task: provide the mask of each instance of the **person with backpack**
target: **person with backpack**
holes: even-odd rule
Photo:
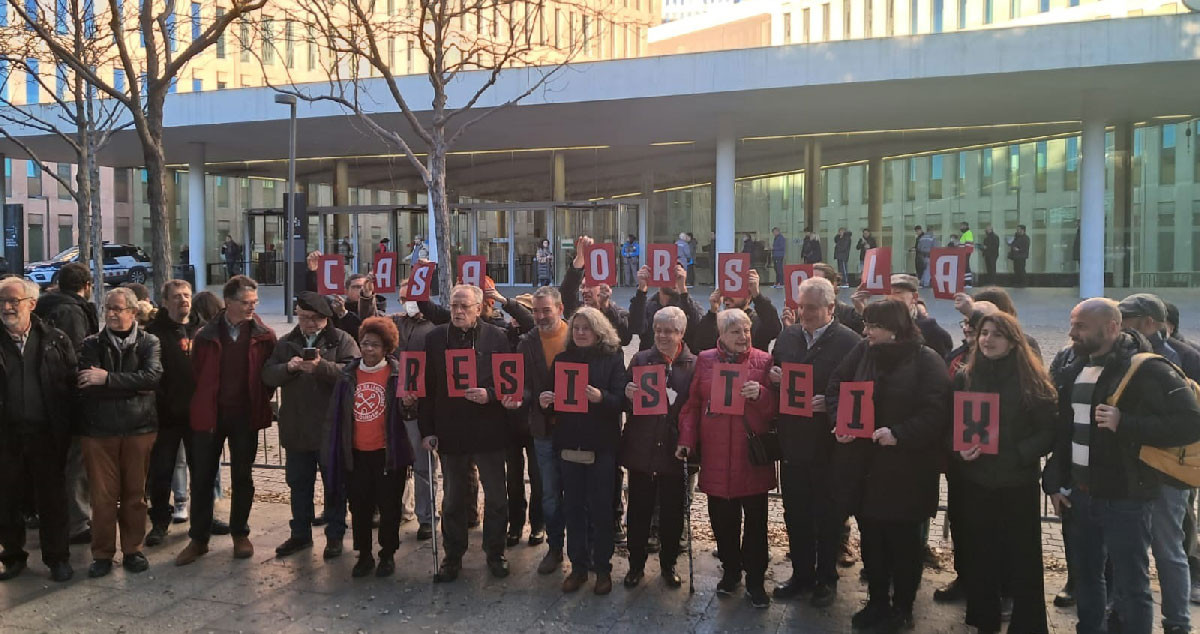
[[[1122,331],[1122,313],[1116,301],[1094,297],[1080,303],[1072,310],[1069,334],[1076,357],[1055,376],[1059,403],[1055,449],[1043,473],[1043,489],[1051,498],[1056,514],[1070,516],[1071,565],[1080,633],[1105,631],[1106,597],[1105,563],[1112,562],[1114,607],[1124,633],[1150,634],[1153,626],[1153,600],[1150,589],[1149,565],[1154,501],[1163,494],[1164,468],[1180,474],[1171,464],[1186,467],[1186,461],[1177,459],[1151,465],[1141,458],[1157,453],[1154,448],[1178,448],[1200,441],[1200,409],[1192,383],[1161,357],[1137,356],[1152,351],[1149,343],[1138,331]],[[1166,632],[1188,631],[1171,627]]]

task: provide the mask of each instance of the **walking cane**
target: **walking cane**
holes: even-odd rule
[[[686,501],[685,517],[687,534],[687,546],[689,581],[689,594],[695,594],[694,581],[693,548],[691,514],[692,495],[689,483],[688,454],[684,453],[684,485]]]
[[[432,448],[427,451],[428,457],[429,484],[431,501],[431,513],[432,541],[434,564],[434,574],[436,579],[439,568],[438,533],[438,520],[440,516],[437,503],[436,488],[436,473],[434,459],[434,450]],[[436,448],[436,441],[434,441],[433,447]]]

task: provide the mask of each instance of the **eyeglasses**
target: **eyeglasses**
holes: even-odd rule
[[[118,313],[126,311],[131,311],[134,309],[130,307],[119,307],[115,306],[105,305],[103,310],[106,312]]]
[[[0,298],[0,306],[9,307],[15,307],[19,306],[22,301],[35,299],[31,297],[24,297],[22,298]]]
[[[479,305],[479,302],[474,302],[470,303],[450,303],[450,309],[453,310],[467,311],[472,307]]]

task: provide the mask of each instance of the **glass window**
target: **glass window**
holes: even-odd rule
[[[26,75],[26,89],[25,102],[28,104],[35,104],[40,102],[40,86],[38,82],[38,60],[33,58],[27,58],[26,63],[27,68]]]
[[[1010,192],[1015,192],[1019,190],[1020,176],[1020,145],[1011,145],[1009,148],[1009,158],[1007,168],[1007,181]]]
[[[994,0],[984,0],[983,24],[992,24],[994,17]]]
[[[1175,185],[1176,143],[1176,124],[1164,124],[1161,129],[1161,144],[1159,170],[1159,185]]]
[[[1050,9],[1050,0],[1039,0],[1039,12],[1044,13],[1048,12]]]
[[[885,35],[889,37],[894,36],[895,6],[895,0],[886,0],[886,14]]]
[[[843,0],[842,4],[843,8],[843,14],[842,18],[843,26],[843,39],[846,40],[851,39],[852,35],[851,10],[852,9],[850,0]]]
[[[1079,148],[1079,137],[1068,137],[1066,140],[1064,182],[1064,189],[1068,191],[1074,191],[1078,188]]]
[[[56,66],[56,85],[55,94],[57,99],[64,100],[66,94],[68,75],[67,65],[63,63],[58,63]]]
[[[1193,123],[1192,142],[1194,165],[1194,173],[1193,177],[1194,183],[1200,183],[1200,148],[1197,148],[1195,144],[1200,138],[1200,120],[1198,120]],[[1196,252],[1200,252],[1199,248]],[[1200,271],[1200,268],[1195,269]]]
[[[0,59],[0,99],[7,100],[9,93],[8,89],[9,77],[8,64],[7,60]]]
[[[1015,19],[1020,17],[1020,0],[1009,0],[1009,19]]]
[[[1158,215],[1157,222],[1158,239],[1157,244],[1157,263],[1156,271],[1161,272],[1175,272],[1175,202],[1159,202],[1157,208]]]
[[[966,170],[966,152],[959,152],[954,155],[957,168],[957,173],[955,190],[953,193],[954,196],[962,196],[965,192]]]
[[[993,183],[993,148],[986,148],[981,151],[979,187],[980,194],[983,195],[990,190],[990,188]]]
[[[66,35],[69,31],[68,22],[69,11],[67,7],[67,0],[56,0],[55,5],[55,20],[57,33]]]
[[[202,92],[203,88],[203,82],[201,78],[193,77],[192,82],[192,92]]]
[[[929,188],[929,198],[934,200],[943,198],[944,169],[943,171],[944,159],[944,155],[932,155],[930,159]]]
[[[250,29],[250,24],[243,22],[240,25],[240,61],[245,62],[250,62],[250,56],[249,47],[251,46]]]
[[[130,176],[129,169],[125,168],[117,168],[113,170],[114,194],[114,201],[120,203],[129,203],[129,180]]]
[[[1046,141],[1038,141],[1035,145],[1036,154],[1035,163],[1035,191],[1039,193],[1043,193],[1047,191],[1047,174],[1048,152],[1048,145]]]
[[[275,59],[275,54],[273,42],[273,21],[269,19],[264,19],[261,28],[261,55],[263,64],[273,64]]]
[[[174,51],[176,50],[176,16],[173,9],[174,5],[173,4],[168,4],[169,9],[166,13],[165,19],[166,29],[166,37],[169,49],[169,50]]]
[[[809,42],[811,31],[811,12],[810,8],[804,8],[802,11],[802,32],[800,40],[803,44]]]
[[[958,5],[958,12],[957,19],[958,29],[962,30],[967,28],[967,0],[959,0]]]
[[[60,180],[56,181],[57,185],[57,195],[60,200],[68,200],[72,198],[71,190],[66,186],[63,185],[62,181],[71,182],[72,178],[72,171],[70,163],[60,163],[56,165],[56,174]]]
[[[295,50],[294,41],[294,24],[292,20],[285,21],[285,66],[290,69],[294,67]],[[389,67],[392,65],[389,60]]]
[[[783,14],[782,18],[783,34],[783,44],[791,44],[792,40],[791,23],[792,14],[788,12]]]
[[[830,12],[830,3],[826,3],[822,5],[822,37],[821,41],[830,41],[830,23],[831,19]]]
[[[914,34],[918,33],[918,0],[910,0],[910,34]]]
[[[917,167],[915,158],[911,157],[907,159],[907,170],[908,174],[906,190],[906,199],[910,201],[915,200],[916,196]]]
[[[933,0],[931,12],[932,32],[935,33],[939,33],[943,31],[943,26],[944,0]]]
[[[226,40],[224,32],[223,30],[218,37],[216,43],[216,55],[218,59],[224,59],[226,56]],[[219,20],[224,16],[225,12],[223,8],[218,7],[215,11],[216,19]]]
[[[190,6],[191,27],[192,35],[192,40],[197,40],[201,38],[202,31],[201,14],[201,5],[196,2],[192,2]]]
[[[34,161],[26,160],[27,174],[27,196],[31,198],[42,197],[42,176],[40,166]]]

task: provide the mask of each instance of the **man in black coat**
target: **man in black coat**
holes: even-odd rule
[[[513,410],[522,403],[509,400],[502,404],[493,389],[492,354],[512,352],[505,331],[479,319],[484,294],[478,287],[459,284],[451,293],[450,322],[431,331],[426,338],[426,397],[420,400],[418,422],[425,451],[438,450],[443,470],[444,486],[442,529],[446,554],[435,577],[436,582],[454,581],[461,570],[461,560],[468,547],[467,523],[471,462],[477,466],[485,498],[483,538],[488,568],[493,576],[501,578],[509,574],[508,563],[504,555],[507,518],[507,500],[505,462]],[[447,351],[474,350],[475,356],[475,384],[470,386],[461,372],[447,366]],[[454,381],[457,388],[464,390],[464,397],[451,397],[448,392],[448,381]]]
[[[1138,332],[1121,330],[1122,314],[1115,301],[1097,297],[1080,303],[1072,312],[1070,335],[1076,358],[1055,377],[1060,399],[1055,449],[1043,473],[1043,487],[1058,514],[1071,514],[1072,567],[1080,631],[1100,631],[1104,624],[1107,603],[1104,576],[1106,560],[1111,561],[1115,608],[1126,631],[1148,632],[1152,629],[1154,604],[1150,589],[1148,550],[1151,542],[1151,511],[1166,476],[1139,460],[1140,447],[1178,447],[1200,440],[1200,405],[1182,376],[1165,363],[1149,360],[1140,367],[1115,406],[1107,403],[1128,371],[1133,354],[1150,351],[1150,345]]]
[[[830,482],[830,459],[835,447],[831,422],[826,412],[824,391],[834,371],[861,340],[860,336],[835,320],[836,288],[825,278],[811,278],[800,285],[797,312],[785,308],[785,319],[789,324],[780,333],[773,351],[772,383],[778,386],[782,378],[781,365],[785,363],[811,364],[812,368],[812,417],[780,413],[777,423],[783,454],[780,470],[786,522],[789,538],[793,572],[789,580],[775,587],[774,596],[781,599],[792,598],[809,589],[813,590],[812,603],[818,607],[827,607],[835,600],[838,575],[836,567],[841,546],[842,518],[835,513]],[[781,403],[790,398],[790,385],[782,388]],[[789,322],[798,317],[799,323],[793,325]]]
[[[751,269],[748,275],[749,298],[731,298],[722,296],[719,288],[714,290],[710,296],[710,311],[705,314],[696,326],[692,343],[694,351],[698,352],[716,347],[718,338],[717,315],[722,309],[737,308],[742,309],[750,317],[752,343],[754,347],[767,352],[770,345],[782,328],[778,312],[769,298],[760,293],[759,276],[757,270]]]
[[[650,266],[644,266],[638,271],[636,291],[630,302],[629,314],[631,331],[639,334],[639,350],[646,350],[653,346],[653,318],[657,311],[666,306],[678,306],[683,310],[688,321],[684,341],[693,351],[697,350],[694,339],[696,330],[701,318],[701,309],[699,304],[689,296],[686,284],[687,275],[685,267],[677,264],[674,270],[675,282],[674,287],[659,287],[657,293],[652,297],[647,297],[650,275]]]
[[[996,264],[999,254],[999,249],[1000,243],[998,235],[994,231],[992,225],[988,224],[985,229],[985,236],[982,243],[982,253],[985,265],[985,269],[987,274],[987,283],[992,284],[996,284]]]
[[[1026,266],[1030,253],[1030,238],[1026,232],[1026,225],[1018,225],[1016,232],[1009,244],[1009,248],[1008,259],[1012,260],[1014,273],[1014,286],[1026,286]]]
[[[74,576],[70,563],[67,498],[64,471],[72,424],[76,413],[72,409],[77,362],[76,352],[69,338],[33,314],[39,291],[36,283],[17,277],[0,278],[0,320],[5,328],[0,340],[0,380],[4,385],[0,403],[0,522],[0,581],[16,578],[26,567],[27,553],[24,549],[26,530],[20,511],[22,492],[32,489],[40,518],[39,535],[42,560],[50,569],[52,579],[60,583]]]

